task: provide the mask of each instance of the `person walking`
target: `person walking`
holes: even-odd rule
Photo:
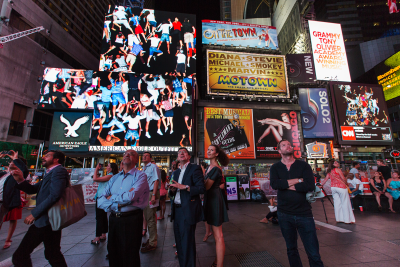
[[[337,222],[343,222],[347,224],[355,224],[355,219],[350,200],[348,187],[347,185],[347,181],[339,167],[341,165],[336,160],[332,159],[329,163],[327,171],[327,175],[326,177],[319,187],[323,188],[324,184],[329,180],[331,180],[331,185],[332,195],[334,202],[335,217]]]
[[[164,217],[166,209],[166,199],[167,191],[166,189],[168,181],[167,179],[167,175],[165,170],[161,170],[161,178],[160,197],[160,215],[157,219],[161,220],[165,218]]]
[[[95,208],[96,214],[96,237],[90,243],[96,245],[100,244],[100,241],[106,241],[106,235],[108,232],[108,223],[107,214],[104,210],[97,207],[97,200],[99,196],[101,196],[108,182],[112,177],[118,173],[118,168],[117,164],[113,163],[109,163],[106,169],[107,175],[99,177],[99,172],[102,168],[99,163],[95,168],[95,172],[93,177],[93,181],[98,183],[98,188],[94,198],[96,202]]]
[[[200,194],[205,194],[204,177],[201,169],[199,165],[190,164],[190,155],[187,149],[181,146],[178,151],[178,155],[177,159],[180,163],[180,168],[173,173],[172,178],[172,184],[170,184],[170,195],[174,197],[172,207],[172,212],[171,219],[174,223],[174,232],[179,262],[181,267],[196,267],[196,251],[195,232],[197,223],[204,220],[204,216],[200,198]]]
[[[298,250],[297,241],[297,235],[299,234],[307,254],[309,261],[311,267],[324,266],[319,253],[319,245],[314,221],[310,203],[306,200],[306,193],[315,189],[314,179],[312,169],[310,165],[303,161],[297,160],[293,157],[293,147],[289,141],[282,139],[277,146],[278,151],[282,157],[281,161],[274,164],[270,169],[270,184],[273,189],[278,190],[277,194],[278,204],[277,208],[280,228],[286,243],[289,262],[291,267],[298,267],[302,265]]]
[[[216,259],[211,266],[214,266],[222,267],[225,253],[225,244],[222,229],[222,224],[229,221],[229,220],[225,203],[220,186],[223,176],[221,166],[227,166],[229,163],[229,158],[221,148],[215,145],[209,145],[207,152],[207,156],[210,161],[210,165],[206,172],[205,179],[205,186],[206,192],[204,202],[204,213],[207,224],[212,226],[212,229],[216,244]]]
[[[146,174],[135,167],[139,161],[139,156],[137,152],[133,150],[128,150],[124,153],[122,164],[123,170],[109,180],[102,194],[97,200],[97,206],[107,212],[111,212],[109,218],[108,251],[110,267],[123,267],[140,266],[140,257],[139,252],[141,244],[142,235],[141,233],[143,221],[143,209],[148,205],[149,191]]]
[[[68,172],[63,166],[65,159],[65,155],[59,151],[50,150],[42,159],[42,165],[47,168],[43,180],[33,185],[24,179],[23,174],[12,162],[10,166],[11,173],[18,184],[15,187],[29,194],[36,194],[36,207],[32,210],[30,215],[24,219],[24,223],[31,225],[17,249],[12,256],[12,263],[17,267],[22,267],[33,266],[30,255],[39,244],[44,243],[44,251],[45,257],[49,262],[51,266],[67,266],[60,247],[62,230],[53,231],[49,222],[48,211],[61,197],[70,181]]]
[[[156,215],[157,207],[153,206],[160,197],[159,189],[161,177],[161,173],[157,165],[151,162],[152,156],[150,152],[144,152],[142,157],[142,161],[144,164],[143,170],[147,176],[147,181],[149,186],[150,192],[148,204],[144,210],[143,233],[148,230],[149,234],[149,238],[146,242],[142,244],[141,252],[144,253],[157,249],[157,220]]]

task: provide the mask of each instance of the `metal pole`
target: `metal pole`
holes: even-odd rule
[[[40,154],[40,152],[42,148],[42,142],[39,146],[39,148],[37,158],[35,169],[35,174],[37,172],[39,160]]]
[[[86,158],[84,158],[83,163],[83,168],[85,168],[86,164]]]
[[[91,166],[91,168],[94,168],[95,158],[96,157],[92,157]]]

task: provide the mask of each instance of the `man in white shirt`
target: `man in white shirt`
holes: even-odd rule
[[[140,120],[146,118],[146,115],[137,115],[136,111],[131,111],[130,115],[126,114],[123,117],[123,123],[129,122],[128,123],[128,127],[124,140],[124,146],[127,146],[127,142],[128,140],[135,141],[135,143],[131,146],[138,146],[139,144],[139,140],[140,136],[138,132],[138,131]]]
[[[177,63],[176,72],[178,76],[185,76],[186,70],[186,66],[185,64],[186,60],[186,56],[183,51],[184,50],[178,50],[176,54],[177,59]]]
[[[158,48],[160,44],[161,39],[160,38],[159,39],[157,34],[151,34],[149,40],[150,38],[151,43],[149,51],[149,55],[147,63],[147,65],[150,69],[150,61],[153,56],[154,61],[156,61],[156,56],[160,56],[164,53],[162,51],[158,49]]]
[[[360,179],[359,174],[359,173],[358,169],[360,168],[360,164],[357,162],[355,161],[352,163],[353,167],[350,171],[350,173],[352,173],[353,174],[355,178]]]
[[[125,12],[125,8],[123,6],[119,6],[117,10],[116,8],[113,14],[113,19],[114,17],[113,24],[116,25],[121,31],[121,27],[120,24],[124,25],[126,29],[129,29],[132,33],[132,34],[134,33],[128,22],[127,18],[128,14]]]
[[[165,21],[157,27],[156,31],[161,31],[162,33],[161,39],[160,41],[157,49],[160,49],[162,42],[166,42],[167,44],[168,54],[170,54],[170,30],[172,27],[173,26],[171,21],[169,18],[167,24]]]

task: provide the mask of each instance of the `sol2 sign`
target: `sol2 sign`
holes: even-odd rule
[[[392,150],[390,153],[390,156],[394,158],[400,158],[400,152],[396,150]]]

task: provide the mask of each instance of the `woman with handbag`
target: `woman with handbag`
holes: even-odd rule
[[[337,222],[343,222],[347,224],[355,224],[355,219],[350,200],[349,194],[350,190],[347,184],[347,182],[342,172],[339,168],[339,164],[336,160],[331,160],[328,166],[327,172],[327,176],[319,187],[322,188],[325,183],[329,180],[331,180],[331,185],[332,195],[334,202],[335,217]]]
[[[95,196],[96,204],[95,209],[96,207],[96,235],[95,239],[91,241],[91,244],[97,245],[100,244],[100,241],[106,241],[106,234],[108,231],[108,223],[107,214],[104,210],[97,207],[97,198],[101,196],[108,182],[112,177],[118,173],[118,165],[114,163],[109,163],[106,169],[107,175],[103,176],[104,177],[99,177],[98,172],[103,167],[99,164],[96,166],[93,178],[93,181],[98,183],[98,187],[97,192]]]

